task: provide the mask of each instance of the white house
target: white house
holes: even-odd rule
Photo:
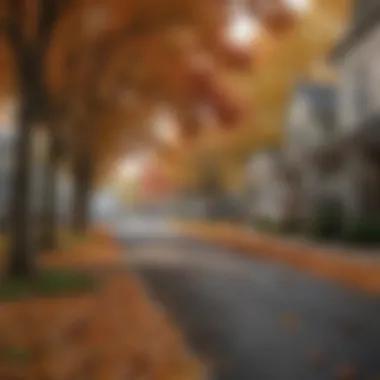
[[[338,122],[339,142],[347,146],[345,171],[346,185],[345,201],[349,217],[354,218],[363,216],[380,215],[380,75],[380,2],[376,0],[355,0],[352,22],[348,32],[335,48],[332,54],[332,59],[338,66],[340,70],[340,81],[338,93]]]
[[[247,166],[246,173],[246,184],[249,198],[248,201],[250,209],[250,214],[253,220],[270,222],[275,224],[279,224],[283,222],[286,212],[286,190],[285,185],[281,175],[281,152],[267,149],[260,152],[252,156]]]
[[[290,103],[285,126],[283,152],[286,165],[286,181],[288,185],[288,217],[291,221],[305,223],[305,221],[313,222],[313,218],[317,215],[323,204],[327,202],[342,202],[342,192],[345,186],[338,163],[342,160],[339,150],[334,143],[336,134],[335,106],[336,102],[336,89],[331,85],[324,85],[308,82],[296,84]]]
[[[334,132],[335,124],[335,88],[329,85],[324,85],[308,82],[296,84],[292,95],[285,124],[284,139],[284,153],[289,163],[302,164],[310,151],[323,147]]]
[[[281,151],[265,150],[253,156],[247,170],[247,178],[251,178],[248,185],[251,196],[251,214],[257,219],[270,220],[277,223],[300,223],[305,226],[305,221],[311,221],[323,202],[333,199],[340,200],[342,185],[338,169],[330,170],[332,166],[325,162],[329,157],[330,153],[328,148],[335,135],[335,88],[330,85],[322,85],[314,83],[307,82],[296,85],[290,100],[285,124],[283,145]]]

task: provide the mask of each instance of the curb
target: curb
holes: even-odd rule
[[[346,287],[375,295],[380,295],[380,261],[368,260],[358,255],[353,256],[341,251],[322,251],[302,243],[285,241],[281,241],[274,237],[262,234],[252,233],[230,226],[192,224],[176,226],[182,235],[241,250],[241,254],[285,264],[304,272],[334,281]]]

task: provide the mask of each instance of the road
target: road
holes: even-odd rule
[[[140,229],[136,228],[136,223],[121,224],[117,230],[119,239],[128,248],[128,258],[140,273],[153,297],[161,301],[179,324],[193,349],[213,367],[215,380],[311,380],[348,379],[373,380],[380,379],[380,299],[349,291],[336,285],[298,272],[286,267],[258,260],[239,257],[235,252],[208,244],[175,236],[168,227],[155,222],[150,225],[140,221]]]

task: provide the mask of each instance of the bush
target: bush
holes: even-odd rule
[[[338,224],[337,221],[327,216],[325,217],[319,217],[314,219],[312,223],[311,230],[311,235],[315,238],[323,240],[335,240],[341,237],[342,228],[341,224]]]
[[[348,242],[355,244],[371,245],[380,243],[380,217],[374,218],[367,218],[359,219],[348,224],[348,225],[344,233],[344,239]]]
[[[336,240],[341,238],[343,229],[343,217],[342,210],[339,203],[331,201],[332,202],[327,202],[322,206],[318,208],[317,214],[312,220],[310,232],[313,237],[318,239],[327,240]]]
[[[55,297],[65,295],[69,295],[95,291],[98,284],[96,279],[92,276],[84,273],[73,271],[56,269],[58,270],[48,270],[42,271],[34,280],[22,279],[8,279],[3,281],[0,285],[0,301],[11,301],[35,296],[46,297]]]
[[[281,233],[286,234],[295,234],[300,232],[301,230],[300,224],[298,221],[294,220],[287,220],[280,225],[280,229]]]
[[[279,224],[269,219],[265,218],[258,218],[260,219],[256,219],[253,223],[253,226],[263,231],[276,233],[280,232],[281,228]]]

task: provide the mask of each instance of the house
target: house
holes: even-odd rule
[[[362,218],[380,215],[380,74],[380,2],[376,0],[354,0],[354,9],[350,28],[346,34],[333,50],[331,58],[340,70],[340,82],[338,88],[338,101],[337,106],[339,145],[345,146],[346,154],[344,173],[346,178],[346,187],[345,202],[348,218]]]
[[[344,209],[342,193],[346,187],[341,174],[341,169],[343,157],[339,147],[334,143],[336,134],[336,88],[332,85],[326,85],[309,82],[305,82],[296,84],[290,103],[285,125],[284,136],[283,154],[285,163],[283,177],[287,184],[287,216],[288,222],[301,224],[306,227],[313,224],[319,213],[329,204],[336,203],[340,209]]]
[[[253,156],[248,167],[247,178],[251,179],[248,185],[252,208],[251,213],[254,219],[269,219],[274,222],[282,224],[300,224],[305,225],[305,220],[312,223],[313,215],[317,213],[321,203],[327,198],[340,198],[339,191],[339,185],[336,181],[336,173],[328,169],[324,161],[329,154],[322,154],[320,158],[317,153],[325,151],[335,133],[335,113],[336,91],[333,85],[325,85],[309,82],[302,82],[295,85],[289,104],[285,122],[283,144],[281,150],[264,150]]]
[[[265,149],[253,155],[249,161],[246,170],[246,179],[247,203],[249,207],[250,220],[268,223],[275,225],[282,224],[286,211],[285,207],[286,191],[282,177],[282,158],[280,150],[269,149]]]
[[[353,222],[380,217],[380,49],[380,2],[376,0],[354,0],[354,8],[351,25],[347,33],[334,49],[331,56],[339,71],[339,78],[337,86],[312,83],[298,83],[289,104],[285,127],[281,169],[285,199],[281,197],[283,204],[281,208],[283,220],[294,221],[305,227],[311,226],[322,211],[334,210],[343,229]],[[265,201],[262,206],[255,206],[256,212],[261,213],[260,207],[268,211],[269,207]],[[276,181],[272,178],[264,185],[256,186],[271,187]],[[273,198],[269,191],[266,195],[257,195],[258,199]],[[273,167],[267,163],[267,172],[274,173]],[[263,189],[258,192],[265,193]]]

